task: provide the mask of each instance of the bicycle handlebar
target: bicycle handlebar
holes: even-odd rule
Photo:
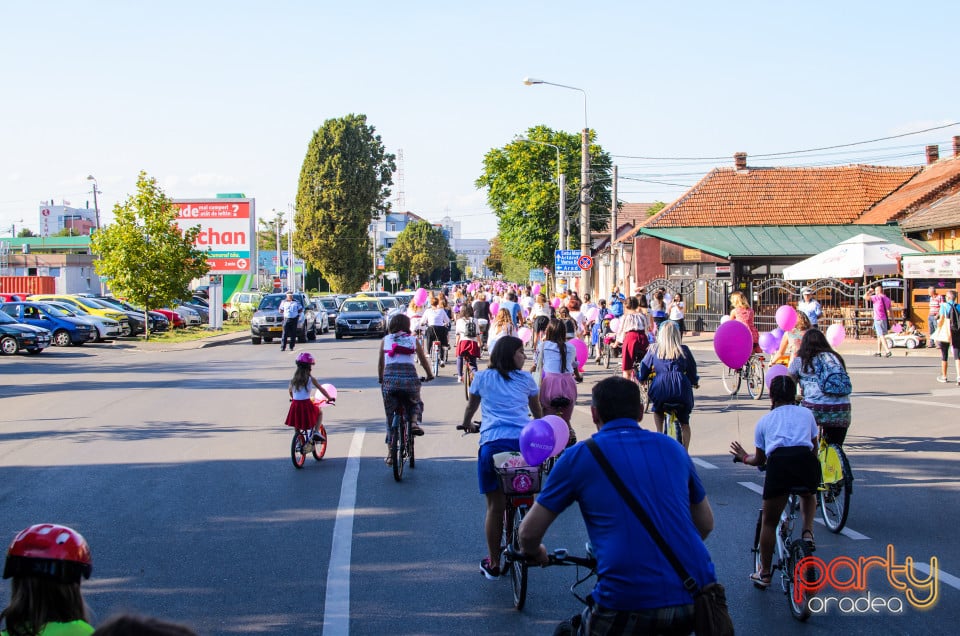
[[[468,425],[466,426],[462,424],[456,426],[456,430],[460,430],[464,431],[463,435],[474,434],[479,433],[480,429],[481,422],[477,421],[473,421],[473,425]]]
[[[511,561],[522,561],[531,565],[540,565],[541,567],[560,566],[570,566],[572,565],[584,567],[594,570],[597,566],[597,562],[595,558],[589,557],[582,557],[570,555],[566,549],[562,548],[555,549],[548,553],[548,564],[540,564],[533,556],[515,552],[512,546],[507,546],[504,552],[507,559]]]

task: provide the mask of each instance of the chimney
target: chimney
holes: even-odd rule
[[[960,157],[960,135],[953,137],[953,153],[954,157]]]
[[[735,169],[739,171],[747,169],[747,152],[738,152],[734,154]]]
[[[927,165],[930,165],[936,162],[939,158],[939,150],[938,145],[926,145],[926,153]]]

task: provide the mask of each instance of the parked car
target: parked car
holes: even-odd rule
[[[177,307],[183,307],[194,310],[198,314],[200,322],[199,324],[209,324],[209,315],[210,311],[208,307],[189,301],[176,301]]]
[[[313,298],[318,307],[322,306],[327,315],[327,326],[326,331],[329,331],[330,328],[334,328],[340,304],[334,296],[323,296]]]
[[[335,338],[340,339],[346,336],[384,336],[386,332],[386,317],[379,298],[364,296],[351,298],[344,301],[340,307],[335,327]]]
[[[0,353],[7,355],[12,355],[24,350],[31,354],[37,354],[50,345],[51,335],[48,330],[18,322],[4,312],[0,311]]]
[[[159,308],[150,311],[159,313],[165,317],[170,325],[174,328],[184,328],[187,326],[181,315],[171,309]]]
[[[128,317],[135,316],[137,321],[142,325],[144,312],[143,307],[138,307],[124,300],[111,296],[99,297],[100,301],[125,312]],[[146,313],[151,332],[162,332],[167,330],[171,327],[171,322],[168,317],[161,312],[153,310]],[[142,333],[142,330],[137,333]]]
[[[253,314],[256,310],[263,297],[262,293],[254,291],[249,292],[235,292],[224,305],[224,309],[229,319],[237,320],[241,313]]]
[[[46,304],[57,308],[69,316],[85,321],[96,329],[97,335],[95,342],[102,342],[108,339],[117,338],[121,336],[121,328],[119,322],[112,319],[94,315],[86,312],[74,306],[58,301],[47,301]]]
[[[282,337],[283,320],[278,311],[279,305],[286,297],[285,293],[277,293],[264,296],[251,320],[252,343],[258,345],[263,341],[272,342],[273,338],[278,338]],[[299,342],[316,339],[316,305],[308,300],[304,294],[295,292],[294,297],[305,309],[300,315],[298,322],[297,338]]]
[[[0,302],[18,302],[24,300],[19,294],[0,293]]]
[[[187,327],[195,327],[200,326],[202,322],[200,314],[193,309],[184,305],[175,303],[168,309],[170,309],[179,315]]]
[[[56,346],[81,345],[96,339],[97,335],[96,329],[88,323],[69,316],[55,307],[44,303],[28,302],[9,302],[0,306],[1,310],[19,322],[49,330],[52,334],[51,343]]]
[[[123,336],[127,336],[132,335],[132,328],[129,320],[126,314],[118,310],[114,307],[100,303],[97,299],[89,297],[70,295],[43,294],[30,296],[27,300],[34,301],[47,301],[52,300],[64,302],[84,310],[89,313],[109,318],[118,321],[121,326],[121,331]]]
[[[206,321],[209,321],[209,312],[210,306],[208,300],[202,297],[194,295],[188,300],[184,301],[186,305],[193,307],[194,306],[199,306],[199,307],[207,310],[207,316]],[[229,316],[227,311],[224,307],[222,310],[222,319],[227,320]],[[204,312],[200,311],[202,317]]]
[[[209,298],[209,285],[200,285],[193,290],[193,294],[200,296],[204,298]]]

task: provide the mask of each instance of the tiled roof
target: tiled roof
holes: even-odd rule
[[[955,226],[960,227],[960,192],[945,196],[921,207],[899,223],[901,228],[905,232],[911,232]]]
[[[738,170],[731,168],[716,168],[680,198],[645,223],[646,228],[732,226],[781,224],[786,225],[824,225],[853,223],[866,210],[911,179],[920,171],[920,167],[888,167],[864,165],[802,168],[793,167],[753,168]]]
[[[622,225],[629,222],[635,226],[643,224],[648,218],[648,211],[655,203],[627,203],[625,202],[620,205],[618,212],[618,225]]]
[[[955,157],[941,160],[925,167],[910,181],[881,201],[854,222],[861,224],[873,224],[886,223],[902,219],[919,206],[941,196],[949,189],[960,182],[960,158]]]

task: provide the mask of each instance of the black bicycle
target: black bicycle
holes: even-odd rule
[[[409,462],[410,468],[415,468],[415,437],[412,431],[412,421],[408,414],[412,406],[407,396],[403,394],[398,396],[397,407],[390,418],[389,433],[390,462],[395,480],[402,481],[405,463]],[[429,381],[424,377],[420,377],[421,383]]]
[[[589,604],[586,598],[577,593],[577,588],[591,578],[596,576],[597,561],[592,551],[592,546],[587,542],[586,547],[586,556],[581,557],[570,555],[566,549],[556,549],[548,553],[548,563],[544,565],[520,551],[518,546],[507,545],[504,554],[507,567],[514,569],[518,563],[523,565],[524,570],[531,565],[540,567],[563,566],[574,566],[578,568],[575,582],[570,586],[570,592],[585,606]],[[581,628],[579,615],[561,622],[553,634],[579,634]],[[586,574],[581,576],[580,568],[587,569]]]

